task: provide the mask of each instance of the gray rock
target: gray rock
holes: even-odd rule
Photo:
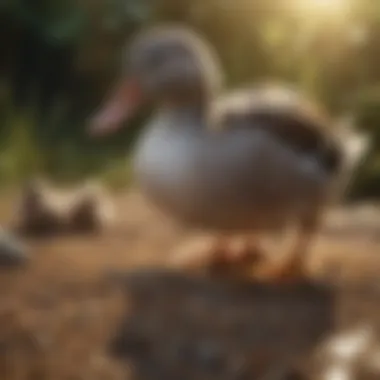
[[[18,238],[3,230],[0,230],[0,268],[4,268],[19,267],[25,265],[29,260],[29,255],[26,248],[18,239]]]

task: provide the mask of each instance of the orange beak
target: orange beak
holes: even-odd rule
[[[116,86],[116,87],[111,93],[104,106],[95,114],[90,123],[89,134],[96,137],[106,135],[115,132],[121,128],[123,122],[131,118],[135,113],[142,102],[142,94],[140,90],[140,87],[136,81],[132,80],[127,80]]]

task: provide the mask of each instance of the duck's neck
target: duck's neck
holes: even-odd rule
[[[208,102],[185,102],[181,103],[178,102],[174,103],[165,103],[160,105],[158,109],[158,115],[156,116],[163,117],[161,116],[167,117],[168,116],[173,119],[177,120],[178,127],[186,128],[188,125],[192,125],[192,128],[200,129],[204,129],[206,127],[210,106]]]

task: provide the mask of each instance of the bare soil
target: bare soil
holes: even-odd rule
[[[119,219],[102,234],[27,241],[33,261],[25,268],[11,271],[0,270],[0,379],[8,380],[163,379],[258,379],[269,368],[289,357],[284,353],[305,353],[331,329],[355,323],[365,316],[380,329],[380,305],[376,287],[380,273],[380,212],[374,206],[367,213],[349,209],[336,212],[314,246],[309,262],[310,277],[327,283],[346,284],[338,291],[322,283],[303,284],[295,293],[287,289],[275,288],[264,296],[256,285],[227,283],[219,279],[200,279],[186,275],[170,280],[172,275],[158,270],[138,285],[129,285],[129,303],[123,293],[119,292],[119,283],[112,273],[129,271],[143,267],[162,266],[175,246],[185,237],[183,231],[151,210],[136,192],[132,191],[128,194],[114,198]],[[4,202],[1,215],[4,226],[9,221],[12,202]],[[362,283],[373,290],[364,292],[351,291],[352,283]],[[256,325],[265,330],[261,338],[251,335]],[[272,325],[268,320],[269,315],[275,315]],[[110,353],[124,361],[112,358]],[[276,327],[278,334],[271,334]],[[121,325],[120,316],[125,316]],[[342,307],[336,312],[338,303]]]

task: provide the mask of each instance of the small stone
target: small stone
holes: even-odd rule
[[[3,268],[19,267],[25,265],[29,260],[29,256],[26,247],[15,237],[11,235],[3,230],[0,230],[0,267]]]

